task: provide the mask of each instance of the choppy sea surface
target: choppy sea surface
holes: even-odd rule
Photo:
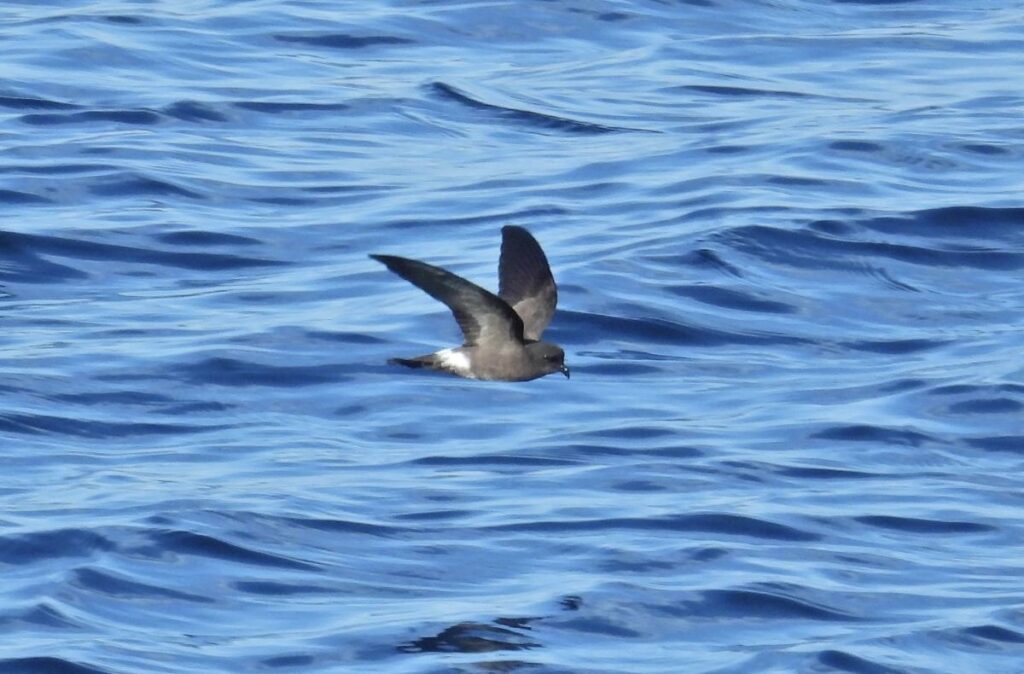
[[[5,674],[318,673],[1022,673],[1024,665],[1024,4],[1015,1],[637,0],[330,2],[326,0],[22,0],[0,6],[0,671]],[[385,252],[439,263],[494,290],[502,224],[527,226],[544,245],[560,286],[560,309],[546,337],[565,346],[573,373],[520,384],[477,382],[390,367],[384,361],[459,343],[460,333],[446,309],[366,256]]]

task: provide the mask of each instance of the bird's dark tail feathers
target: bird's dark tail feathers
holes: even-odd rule
[[[399,365],[411,368],[434,368],[436,361],[434,354],[426,355],[408,359],[402,358],[392,358],[387,361],[389,365]]]

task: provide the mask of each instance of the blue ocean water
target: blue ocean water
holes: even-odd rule
[[[795,0],[472,0],[353,3],[322,0],[17,0],[0,6],[0,671],[5,674],[280,673],[1024,673],[1024,91],[1024,5],[1018,2]],[[520,384],[475,382],[393,368],[384,361],[458,343],[460,333],[445,308],[369,259],[368,253],[393,253],[444,265],[494,290],[501,225],[527,226],[544,245],[560,285],[560,309],[546,337],[565,346],[573,373]]]

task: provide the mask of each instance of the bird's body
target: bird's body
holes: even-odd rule
[[[499,296],[494,294],[444,269],[411,259],[386,255],[371,256],[451,309],[465,337],[464,345],[409,359],[395,358],[388,362],[415,368],[429,368],[472,379],[518,381],[531,380],[553,372],[562,372],[567,378],[570,372],[564,364],[564,352],[556,345],[538,340],[552,318],[557,301],[557,291],[548,263],[540,246],[528,231],[520,227],[507,226],[502,229],[503,240],[499,269]]]

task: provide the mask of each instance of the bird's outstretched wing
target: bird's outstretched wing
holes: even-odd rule
[[[463,333],[466,346],[485,344],[500,344],[511,339],[520,344],[524,341],[523,321],[508,303],[494,294],[447,270],[415,260],[389,255],[371,255],[370,257],[384,264],[390,270],[423,290],[432,297],[446,304],[451,310]]]
[[[524,228],[510,225],[502,228],[502,242],[499,266],[499,296],[509,304],[523,321],[525,338],[529,340],[539,340],[542,333],[553,317],[557,302],[557,289],[546,256],[535,238]]]

